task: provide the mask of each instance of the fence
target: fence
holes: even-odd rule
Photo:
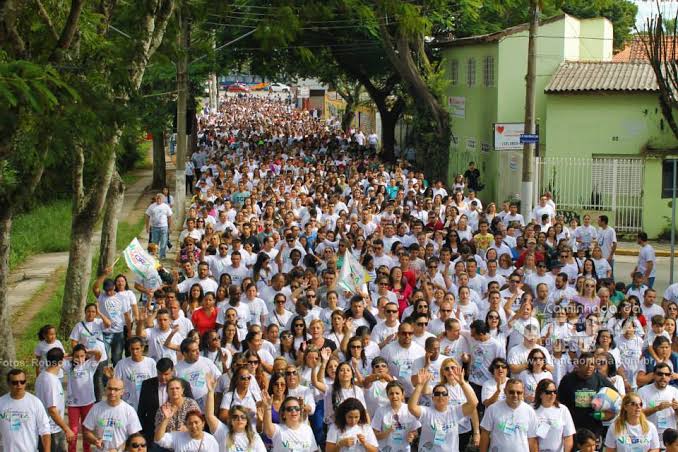
[[[615,158],[611,157],[577,158],[537,158],[535,175],[536,185],[535,197],[544,192],[550,191],[560,211],[576,211],[589,210],[610,211],[611,221],[617,231],[628,233],[642,231],[642,221],[643,177],[644,161],[640,158]]]

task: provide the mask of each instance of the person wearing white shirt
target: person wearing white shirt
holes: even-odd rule
[[[195,283],[200,284],[204,293],[212,292],[216,294],[218,287],[217,282],[209,277],[210,268],[207,262],[203,261],[198,264],[198,275],[187,279],[177,284],[178,278],[178,272],[173,272],[175,288],[179,293],[186,294]]]
[[[123,400],[128,403],[136,410],[138,407],[139,398],[142,382],[157,375],[155,359],[143,356],[143,343],[140,338],[136,337],[129,340],[130,357],[124,358],[116,364],[114,371],[115,376],[123,381],[124,387]]]
[[[216,381],[221,375],[221,373],[212,360],[200,355],[199,343],[191,339],[184,339],[181,344],[181,352],[184,358],[176,364],[175,370],[176,376],[185,380],[190,384],[194,400],[204,409],[205,397],[207,394],[207,383],[208,375],[211,375]]]
[[[510,379],[505,386],[506,399],[493,403],[485,412],[481,425],[480,452],[492,451],[515,452],[538,451],[537,439],[538,419],[534,409],[522,400],[524,391],[523,384],[518,380]]]
[[[26,391],[27,376],[24,371],[17,369],[11,369],[7,375],[7,380],[9,392],[0,397],[0,441],[5,451],[20,452],[33,452],[37,450],[39,442],[45,452],[51,449],[51,436],[50,419],[40,399]]]
[[[540,382],[536,389],[535,402],[537,418],[539,423],[536,431],[539,450],[546,451],[555,451],[572,450],[575,427],[572,417],[568,409],[557,401],[557,387],[554,381],[546,379]]]
[[[140,432],[142,428],[136,411],[128,404],[121,399],[124,388],[123,382],[117,378],[112,378],[107,382],[106,393],[106,399],[95,404],[88,414],[83,424],[85,441],[94,446],[94,452],[107,452],[111,450],[119,450],[124,444],[127,437],[134,433]]]
[[[553,222],[555,218],[556,213],[552,206],[547,203],[547,198],[542,195],[539,200],[539,205],[534,208],[531,215],[531,219],[539,223],[543,215],[546,214],[549,216],[549,222]]]
[[[652,288],[654,284],[656,273],[656,258],[654,248],[647,243],[648,239],[647,233],[643,232],[639,232],[637,238],[637,242],[641,247],[639,251],[637,265],[633,272],[640,272],[643,276],[643,282],[650,288]]]
[[[145,223],[146,231],[151,233],[150,243],[157,243],[159,247],[159,257],[165,260],[169,235],[172,225],[172,210],[170,206],[162,201],[165,197],[161,192],[155,196],[155,202],[148,207],[145,213]]]
[[[243,280],[251,275],[251,270],[247,268],[243,262],[242,254],[238,251],[233,251],[230,256],[231,260],[231,265],[225,267],[222,273],[226,273],[230,275],[231,279],[232,285],[240,286]]]
[[[142,309],[140,321],[137,324],[137,328],[136,332],[137,336],[146,338],[148,345],[148,356],[157,361],[163,358],[170,358],[175,365],[177,361],[177,352],[180,348],[179,345],[183,339],[182,335],[178,333],[179,329],[179,325],[171,326],[171,320],[169,311],[165,308],[151,312],[150,316],[146,317],[146,312]],[[154,321],[157,321],[157,327],[153,327]]]
[[[575,239],[577,244],[577,249],[590,250],[593,241],[597,240],[597,231],[595,227],[590,224],[591,220],[590,215],[584,215],[583,220],[583,224],[575,229],[574,234]]]
[[[65,393],[61,381],[58,376],[61,372],[64,355],[63,349],[58,348],[54,348],[47,352],[46,359],[46,369],[37,376],[35,383],[35,391],[36,395],[44,405],[50,419],[49,423],[51,436],[52,450],[61,451],[66,451],[66,441],[70,442],[75,439],[75,435],[66,422],[65,417]]]
[[[503,218],[503,223],[508,227],[511,223],[516,222],[522,227],[525,226],[525,221],[522,215],[518,213],[518,208],[517,204],[512,203],[509,207],[509,211]]]
[[[628,393],[622,400],[622,406],[619,415],[609,428],[604,441],[605,450],[620,452],[634,452],[639,451],[646,452],[658,452],[660,448],[659,438],[657,428],[652,422],[648,422],[643,413],[643,401],[636,393]]]
[[[413,366],[415,361],[419,358],[425,356],[425,352],[424,348],[413,342],[413,338],[414,330],[412,325],[408,323],[400,323],[398,331],[398,340],[390,343],[383,350],[381,355],[386,361],[389,367],[389,373],[400,381],[404,385],[406,395],[410,395],[413,390],[411,379],[413,372]]]
[[[614,256],[617,246],[616,230],[608,225],[609,220],[606,215],[600,215],[598,218],[598,225],[600,229],[598,231],[597,242],[602,252],[602,257],[607,260],[610,266],[614,270]]]
[[[213,278],[218,279],[220,278],[221,274],[226,273],[225,269],[231,265],[231,258],[228,254],[228,245],[224,243],[219,245],[218,254],[205,256],[204,261],[208,263],[210,272]]]
[[[668,428],[676,429],[677,423],[677,417],[675,409],[678,401],[678,390],[669,384],[673,373],[671,367],[666,363],[658,363],[655,367],[653,372],[654,378],[654,383],[643,386],[638,391],[638,396],[643,400],[643,410],[649,421],[653,423],[657,428],[661,447],[665,447],[661,439],[663,432]]]

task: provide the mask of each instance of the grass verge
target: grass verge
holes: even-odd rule
[[[53,252],[65,251],[69,250],[72,213],[71,208],[71,199],[66,200],[56,200],[19,215],[13,220],[11,235],[10,268],[15,268],[32,255]]]
[[[58,320],[61,316],[61,309],[62,305],[66,272],[62,271],[56,282],[56,290],[46,301],[30,322],[28,327],[19,332],[15,332],[15,340],[17,361],[22,364],[21,368],[25,371],[29,382],[29,388],[33,388],[35,379],[35,372],[33,364],[33,352],[38,342],[37,331],[46,324],[52,324],[58,327]],[[123,250],[133,238],[137,236],[144,226],[144,217],[135,223],[120,222],[118,226],[117,239],[117,246],[119,251]],[[115,266],[113,274],[125,273],[127,269],[124,259],[121,258]],[[94,280],[99,257],[98,253],[92,260],[92,273],[88,287],[90,287]],[[59,337],[66,350],[70,350],[68,337]],[[47,284],[37,293],[36,298],[49,289]],[[91,293],[88,297],[88,302],[95,301]]]

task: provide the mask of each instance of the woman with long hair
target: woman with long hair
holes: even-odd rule
[[[242,352],[242,346],[239,339],[238,334],[238,330],[235,322],[227,320],[223,326],[221,330],[221,347],[225,348],[232,354],[234,354]],[[234,317],[238,317],[236,312],[233,308],[232,311],[234,313]]]
[[[212,292],[208,292],[203,296],[201,307],[193,311],[191,318],[192,323],[201,335],[209,331],[216,329],[217,311],[215,300],[215,294]]]
[[[253,280],[256,285],[259,292],[261,291],[270,285],[270,281],[274,273],[273,269],[271,267],[270,256],[265,252],[260,252],[257,256],[257,258],[252,268]]]
[[[292,331],[284,330],[279,334],[280,340],[279,346],[277,350],[276,357],[279,356],[284,358],[288,363],[293,364],[297,363],[299,357],[296,349],[294,346],[294,337]]]
[[[335,377],[332,385],[328,385],[319,379],[318,375],[324,375],[326,366],[328,365],[332,352],[328,347],[321,351],[321,364],[317,373],[312,373],[312,384],[320,391],[324,393],[324,404],[325,422],[329,424],[334,421],[334,414],[336,409],[342,401],[352,397],[358,399],[364,405],[366,405],[362,388],[357,386],[355,380],[355,374],[350,364],[346,362],[339,364],[335,372]]]
[[[326,443],[326,452],[352,451],[359,447],[366,452],[377,452],[378,448],[378,443],[375,434],[371,427],[365,407],[360,401],[354,398],[348,398],[337,407],[335,421],[329,428]]]
[[[619,303],[616,313],[608,322],[607,327],[613,334],[614,338],[618,338],[624,335],[623,325],[626,320],[631,319],[637,331],[642,331],[642,325],[633,310],[633,305],[630,300],[624,300]]]
[[[534,406],[539,421],[540,429],[544,430],[541,435],[537,435],[539,449],[544,451],[551,450],[553,451],[572,450],[575,428],[571,414],[565,405],[560,405],[557,399],[557,387],[554,381],[550,379],[542,379],[535,389]]]
[[[529,352],[527,360],[527,369],[523,370],[518,376],[518,379],[523,382],[525,402],[534,403],[536,388],[540,381],[546,379],[553,380],[553,376],[549,371],[545,369],[546,361],[545,353],[540,348],[535,348]]]
[[[182,304],[182,309],[187,317],[190,319],[194,311],[200,308],[202,301],[204,297],[204,293],[203,289],[201,285],[196,283],[191,286],[186,299]]]
[[[230,382],[228,391],[222,398],[219,409],[219,418],[224,422],[228,422],[231,408],[235,405],[242,406],[247,412],[250,418],[250,422],[254,423],[256,419],[256,406],[258,399],[251,388],[251,384],[253,376],[247,366],[237,367],[234,366],[234,371],[233,376]],[[262,389],[261,394],[265,393]]]
[[[409,299],[414,289],[409,284],[406,278],[403,277],[403,273],[401,267],[393,267],[390,271],[389,277],[390,279],[390,290],[397,295],[399,307],[399,317],[401,317],[406,308],[409,306]]]
[[[216,331],[210,330],[203,334],[201,338],[200,345],[201,355],[205,357],[214,363],[221,373],[223,373],[229,369],[232,356],[230,352],[225,347],[221,346],[219,335]]]
[[[306,323],[303,316],[298,315],[293,317],[291,323],[290,322],[292,332],[294,336],[294,346],[298,349],[302,343],[307,341],[309,337],[307,333],[307,328]]]
[[[177,413],[177,408],[170,404],[164,404],[157,414],[162,416],[162,420],[155,430],[154,438],[157,445],[166,449],[180,451],[220,452],[219,445],[214,437],[210,434],[204,431],[204,427],[205,423],[204,418],[200,410],[192,410],[186,413],[184,420],[186,430],[182,431],[166,432],[167,426],[170,421]]]
[[[344,361],[348,362],[352,367],[355,375],[357,384],[363,387],[363,381],[365,377],[371,373],[371,371],[368,360],[366,356],[362,338],[358,336],[353,336],[348,341],[344,355]]]
[[[268,388],[268,394],[271,398],[271,410],[272,422],[276,424],[280,424],[281,420],[280,416],[281,412],[281,406],[288,395],[288,391],[284,374],[282,373],[276,372],[271,375]],[[257,423],[263,430],[263,411],[258,408],[257,415]],[[271,439],[267,437],[264,437],[264,443],[268,445],[271,444]]]
[[[622,404],[620,412],[616,419],[608,430],[604,441],[604,445],[607,451],[630,452],[658,452],[660,449],[660,444],[657,429],[654,424],[648,421],[643,411],[643,406],[642,399],[635,393],[628,393],[622,400]]]

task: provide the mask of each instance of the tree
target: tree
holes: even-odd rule
[[[104,46],[90,48],[91,53],[79,56],[82,62],[87,63],[89,84],[84,88],[90,88],[91,99],[98,101],[88,105],[89,109],[81,109],[72,116],[84,115],[85,124],[97,124],[101,117],[107,118],[109,127],[94,128],[92,132],[99,139],[98,154],[86,159],[86,145],[92,148],[92,142],[84,141],[91,136],[80,129],[71,144],[74,152],[73,183],[73,214],[69,263],[66,274],[60,326],[61,334],[67,334],[80,319],[87,298],[91,268],[91,243],[95,226],[100,216],[112,180],[119,184],[114,176],[116,149],[123,130],[127,104],[130,98],[140,87],[148,62],[161,43],[174,8],[174,0],[154,0],[140,4],[133,2],[118,10],[114,5],[99,11],[101,20],[97,35],[102,38],[106,38],[111,23],[117,20],[126,21],[127,30],[135,30],[132,39],[107,38]],[[102,242],[107,245],[100,255],[107,260],[103,265],[110,266],[116,251],[115,230],[117,226],[117,214],[113,211],[105,215],[110,221],[102,227]],[[95,162],[94,177],[86,177],[86,161]],[[119,200],[109,198],[105,209],[116,209]],[[117,197],[122,197],[122,190],[113,190]],[[108,52],[106,56],[101,52],[104,48]],[[96,60],[88,59],[98,55]]]
[[[659,89],[659,102],[662,114],[674,135],[678,140],[678,123],[675,116],[675,110],[678,106],[678,97],[675,92],[678,87],[678,53],[674,44],[678,38],[678,12],[673,21],[673,28],[667,29],[661,9],[659,9],[658,15],[647,20],[645,32],[640,35],[651,66],[655,75]]]
[[[0,329],[5,332],[4,340],[0,342],[0,361],[11,362],[15,360],[15,351],[10,314],[7,298],[7,281],[10,274],[9,262],[12,220],[18,209],[29,201],[40,181],[45,168],[50,139],[49,130],[41,120],[52,116],[67,104],[77,98],[77,94],[61,76],[54,66],[60,64],[74,41],[82,9],[82,1],[73,0],[68,7],[58,2],[52,10],[59,12],[63,20],[56,22],[49,18],[41,1],[37,0],[29,6],[13,0],[0,1],[0,40],[3,44],[3,49],[0,53],[0,98],[4,107],[0,110]],[[9,366],[1,366],[0,392],[7,392],[5,373],[9,370]]]

